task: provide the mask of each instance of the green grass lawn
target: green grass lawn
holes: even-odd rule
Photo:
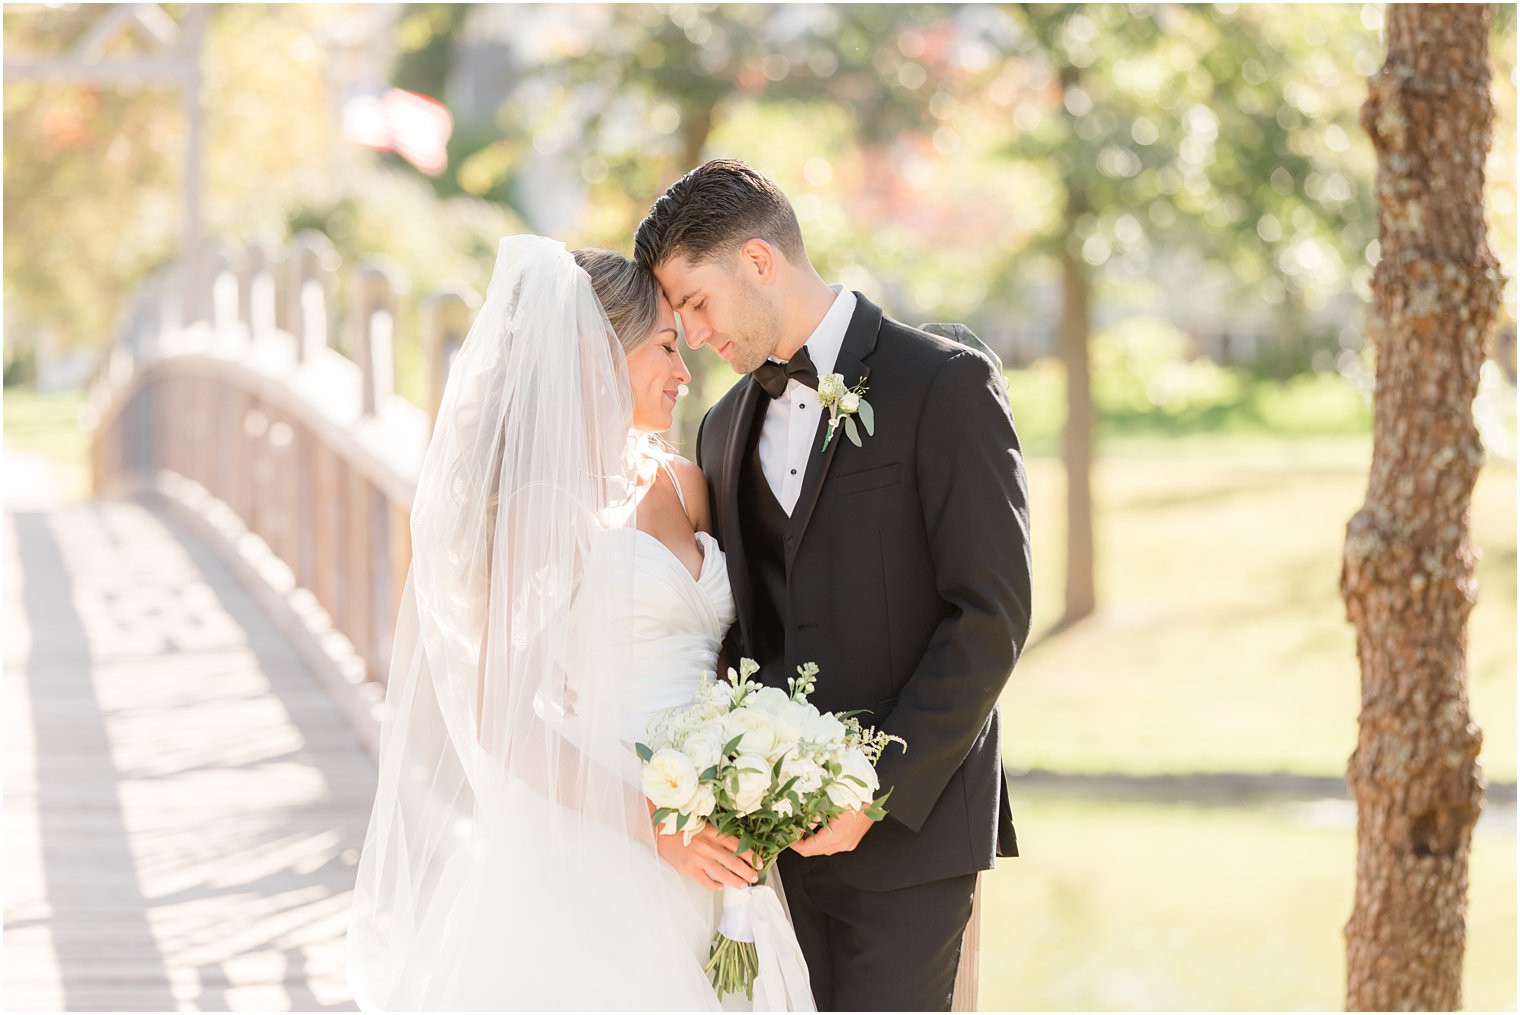
[[[12,386],[3,390],[3,415],[5,443],[10,450],[44,453],[61,461],[85,464],[89,436],[77,423],[79,409],[82,403],[82,393],[78,391],[40,393],[31,388]]]
[[[1004,861],[985,877],[980,1001],[982,1010],[1337,1010],[1344,1007],[1344,926],[1351,912],[1355,871],[1354,813],[1346,802],[1246,809],[1028,799],[1014,802],[1023,857]],[[1473,1011],[1516,1007],[1516,842],[1513,810],[1479,825],[1472,852],[1464,986],[1465,1007]]]
[[[1029,459],[1035,575],[1034,636],[1003,697],[1006,757],[1013,766],[1088,772],[1284,771],[1304,774],[1341,775],[1356,740],[1360,674],[1338,587],[1345,524],[1364,499],[1371,438],[1261,439],[1220,436],[1126,442],[1106,449],[1095,473],[1100,613],[1064,633],[1042,638],[1061,614],[1064,576],[1064,474],[1058,459]],[[1471,520],[1483,554],[1478,571],[1481,592],[1469,628],[1471,708],[1486,735],[1482,761],[1490,778],[1513,781],[1516,773],[1516,478],[1513,466],[1493,462],[1481,472]]]

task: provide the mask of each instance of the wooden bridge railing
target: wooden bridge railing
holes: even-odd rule
[[[158,483],[166,473],[193,481],[230,508],[291,571],[296,584],[310,591],[364,662],[367,677],[383,683],[388,669],[391,628],[410,558],[409,515],[420,466],[453,351],[463,342],[477,300],[462,289],[434,294],[423,300],[417,325],[427,371],[427,411],[411,405],[394,391],[393,349],[400,327],[398,303],[405,284],[395,268],[377,260],[362,261],[343,274],[339,256],[324,235],[307,231],[281,250],[254,243],[240,250],[217,249],[210,256],[210,320],[187,325],[180,321],[172,268],[145,284],[89,395],[95,421],[91,464],[95,490],[103,496]],[[339,290],[346,293],[346,313],[337,314]]]

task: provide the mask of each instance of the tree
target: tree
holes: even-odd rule
[[[1239,270],[1246,298],[1256,301],[1255,284],[1269,276],[1279,303],[1313,284],[1296,255],[1298,245],[1314,244],[1334,252],[1323,260],[1359,259],[1367,240],[1361,222],[1368,217],[1339,168],[1345,158],[1319,144],[1319,133],[1344,132],[1332,115],[1310,124],[1299,106],[1321,107],[1310,97],[1335,86],[1334,59],[1347,60],[1350,34],[1333,25],[1320,30],[1334,55],[1322,81],[1301,82],[1310,44],[1273,33],[1280,12],[1250,16],[1175,5],[1010,4],[1009,54],[1032,101],[1014,112],[1009,156],[1052,173],[1057,196],[1043,232],[1020,253],[1056,261],[1062,290],[1058,346],[1067,370],[1067,419],[1062,436],[1067,485],[1066,589],[1062,628],[1087,617],[1097,606],[1091,477],[1096,429],[1088,351],[1098,284],[1107,269],[1142,275],[1156,255],[1180,248],[1199,251]]]
[[[1361,113],[1378,156],[1377,190],[1381,259],[1374,272],[1369,330],[1377,355],[1373,459],[1366,501],[1348,525],[1340,587],[1355,634],[1362,675],[1361,733],[1347,773],[1358,809],[1357,889],[1347,936],[1347,1008],[1354,1010],[1452,1010],[1460,1008],[1469,850],[1482,799],[1481,732],[1467,711],[1466,624],[1477,594],[1468,518],[1472,492],[1484,455],[1471,411],[1485,349],[1498,308],[1503,281],[1488,242],[1484,214],[1484,171],[1494,117],[1486,43],[1492,13],[1489,5],[1390,5],[1387,12],[1387,55]]]
[[[574,154],[588,181],[602,184],[596,203],[605,203],[608,188],[641,195],[632,219],[635,224],[664,187],[711,155],[707,144],[727,113],[742,103],[789,108],[828,103],[851,110],[855,138],[865,147],[885,146],[926,130],[931,105],[957,71],[942,37],[955,34],[951,9],[941,5],[716,5],[671,4],[616,6],[603,30],[581,36],[578,49],[538,68],[537,75],[563,87],[567,108],[551,107],[548,117],[579,120]],[[709,400],[704,393],[713,372],[728,379],[727,369],[711,357],[693,365],[691,392],[681,403],[673,437],[690,443]],[[506,122],[531,123],[532,112],[500,117]],[[642,133],[628,131],[630,122],[648,125]]]
[[[67,345],[104,347],[138,284],[155,269],[178,255],[185,124],[176,90],[157,86],[11,81],[4,88],[4,282],[8,323],[17,322],[19,334],[7,334],[7,356],[18,338],[50,332]],[[205,204],[207,235],[246,238],[278,227],[281,200],[324,174],[329,146],[319,52],[309,34],[332,17],[331,10],[295,4],[274,8],[227,5],[215,9],[206,38],[204,101],[208,121]],[[56,8],[5,11],[4,42],[6,58],[36,59],[63,56],[112,10],[98,5]],[[133,33],[122,33],[105,54],[113,58],[139,56],[148,50]]]

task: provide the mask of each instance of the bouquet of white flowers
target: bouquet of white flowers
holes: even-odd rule
[[[706,824],[738,840],[738,853],[753,849],[761,873],[793,843],[847,809],[860,809],[875,822],[884,818],[887,795],[874,797],[880,784],[873,766],[888,743],[905,741],[861,725],[855,713],[822,713],[806,699],[815,686],[818,667],[811,662],[798,668],[799,677],[788,679],[789,693],[749,680],[760,666],[744,658],[737,673],[730,668],[727,681],[704,681],[692,705],[663,710],[651,721],[648,742],[635,745],[643,766],[642,788],[655,807],[653,818],[659,834],[684,834],[687,841]],[[745,923],[755,904],[781,909],[772,889],[760,885],[745,889],[725,889],[723,919],[714,938],[707,968],[719,996],[743,990],[751,999],[759,963],[753,931]]]

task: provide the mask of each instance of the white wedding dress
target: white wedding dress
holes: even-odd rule
[[[458,895],[463,902],[444,916],[434,935],[439,949],[428,965],[428,987],[414,1001],[419,1010],[716,1010],[720,1007],[703,967],[718,917],[722,894],[703,889],[665,863],[654,849],[653,832],[633,838],[623,829],[584,829],[578,839],[545,844],[556,856],[534,859],[521,840],[521,831],[547,803],[529,787],[506,780],[495,794],[479,794],[478,820],[497,824],[475,830],[479,842],[513,842],[517,856],[511,867],[468,866],[486,874]],[[626,624],[635,635],[619,658],[608,658],[606,641],[591,630],[578,630],[569,670],[576,708],[586,709],[589,696],[607,693],[610,679],[623,682],[620,739],[579,745],[586,752],[638,779],[637,758],[624,744],[645,739],[648,720],[661,709],[690,703],[705,673],[714,672],[722,636],[734,619],[734,605],[722,553],[713,537],[698,533],[705,554],[699,579],[694,577],[666,546],[649,534],[627,527],[609,531],[584,580],[602,585],[581,590],[593,602],[607,588],[624,608],[621,617],[597,608],[596,624]],[[597,920],[596,939],[619,941],[616,953],[596,955],[577,950],[578,920]],[[572,885],[543,883],[533,872],[561,867],[567,852],[580,855],[581,879]],[[481,930],[495,925],[497,961],[489,961],[476,947]],[[626,888],[629,877],[648,879],[635,910]],[[570,715],[562,727],[573,740],[584,741]],[[664,908],[662,914],[647,911],[652,901]],[[544,956],[545,942],[561,942]]]
[[[621,350],[587,278],[560,244],[535,236],[504,239],[487,298],[452,367],[412,511],[413,559],[398,615],[386,698],[376,801],[359,866],[348,935],[348,976],[356,1001],[365,1011],[464,1010],[713,1010],[751,1007],[742,995],[719,1004],[704,968],[722,897],[679,874],[658,855],[634,746],[657,711],[690,703],[736,615],[724,557],[713,537],[698,533],[703,565],[695,578],[668,547],[634,526],[629,389]],[[813,1009],[805,969],[779,899],[756,891],[755,939],[762,959],[753,1008]]]

